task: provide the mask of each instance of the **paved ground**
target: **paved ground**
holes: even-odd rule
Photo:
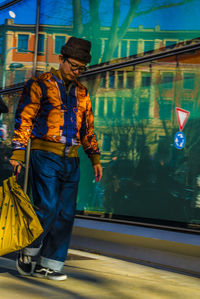
[[[168,299],[200,299],[200,279],[196,277],[168,271],[163,269],[158,269],[147,266],[134,263],[101,256],[78,251],[71,250],[69,259],[64,267],[64,272],[68,274],[68,280],[61,282],[54,282],[47,280],[30,277],[22,277],[17,273],[14,260],[10,258],[0,257],[0,299],[30,299],[47,298],[51,299],[55,298],[64,299],[62,298],[77,299],[111,299],[115,298],[124,299],[155,299],[159,298]]]

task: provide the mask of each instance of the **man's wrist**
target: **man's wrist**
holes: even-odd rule
[[[98,154],[91,154],[89,158],[90,158],[91,161],[93,166],[99,164],[101,164],[100,159],[100,155]]]

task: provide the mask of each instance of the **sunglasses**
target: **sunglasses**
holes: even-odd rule
[[[64,62],[67,61],[70,65],[71,69],[73,72],[77,70],[81,73],[86,71],[87,69],[87,67],[85,66],[77,66],[79,65],[72,63],[67,57],[66,59],[65,57]]]

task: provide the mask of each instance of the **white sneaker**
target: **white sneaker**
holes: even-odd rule
[[[58,281],[62,281],[67,279],[67,275],[57,271],[52,270],[48,268],[43,267],[39,265],[36,265],[36,266],[32,275],[35,277],[40,278],[46,278],[46,279]]]

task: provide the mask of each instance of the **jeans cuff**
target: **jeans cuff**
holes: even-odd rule
[[[40,265],[44,267],[48,268],[55,271],[59,271],[62,270],[64,263],[64,262],[59,261],[50,259],[45,257],[42,257],[41,255],[40,260]]]
[[[23,249],[22,248],[22,253],[25,255],[32,256],[36,256],[39,252],[42,246],[42,245],[38,248],[31,248],[27,247]]]

